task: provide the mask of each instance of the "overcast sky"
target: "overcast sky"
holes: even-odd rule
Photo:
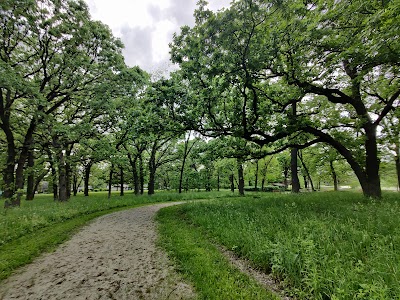
[[[172,40],[172,36],[174,32],[179,32],[179,28],[184,25],[188,25],[192,26],[194,23],[193,13],[196,7],[197,0],[85,0],[88,4],[92,18],[109,25],[115,36],[121,38],[125,46],[123,52],[126,62],[129,66],[133,66],[137,65],[149,72],[163,72],[171,68],[169,61],[169,49],[168,45]],[[220,9],[229,5],[230,0],[209,0],[209,7],[214,10]]]

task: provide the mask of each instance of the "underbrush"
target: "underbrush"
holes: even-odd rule
[[[301,299],[398,299],[400,295],[400,195],[395,193],[385,194],[383,199],[379,201],[364,198],[359,194],[348,192],[322,192],[298,195],[276,194],[253,194],[247,197],[235,198],[188,204],[180,208],[180,223],[193,225],[200,230],[213,242],[221,244],[243,258],[249,259],[256,268],[271,274],[283,283],[288,293]]]

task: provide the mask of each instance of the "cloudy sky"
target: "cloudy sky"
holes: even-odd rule
[[[172,40],[172,36],[174,32],[178,32],[180,27],[184,25],[194,25],[193,13],[196,7],[197,0],[85,0],[88,4],[93,19],[99,20],[110,26],[115,36],[121,38],[125,46],[123,53],[127,64],[131,66],[137,65],[149,72],[164,72],[172,67],[168,61],[169,57],[169,49],[168,45]],[[209,0],[209,7],[214,10],[220,9],[229,5],[230,0]]]

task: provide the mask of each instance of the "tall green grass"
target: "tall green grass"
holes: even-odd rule
[[[160,243],[169,253],[176,263],[176,267],[186,278],[190,280],[195,288],[198,299],[246,299],[251,300],[260,299],[267,300],[280,299],[268,291],[267,291],[253,279],[242,273],[231,265],[227,259],[219,252],[217,248],[206,239],[202,233],[189,224],[181,223],[182,211],[182,206],[177,206],[173,207],[169,207],[160,211],[157,218],[160,223],[159,230],[161,234]]]
[[[198,227],[212,240],[236,252],[239,256],[249,259],[255,267],[270,273],[283,282],[290,294],[302,299],[400,299],[400,194],[386,194],[381,201],[368,200],[358,194],[346,192],[338,193],[325,192],[312,194],[294,195],[256,195],[243,198],[227,199],[185,205],[182,209],[180,222],[193,224]]]

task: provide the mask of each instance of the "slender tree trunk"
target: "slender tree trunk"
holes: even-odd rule
[[[400,191],[400,156],[396,156],[395,158],[395,162],[397,175],[397,190]]]
[[[68,200],[67,195],[67,187],[66,176],[65,163],[65,159],[64,154],[62,150],[60,150],[59,153],[59,196],[58,200],[62,202],[64,202]]]
[[[185,164],[186,162],[186,151],[187,145],[185,142],[185,155],[184,155],[182,164],[180,169],[180,173],[179,184],[178,193],[182,193],[183,177]]]
[[[34,155],[33,150],[31,150],[28,155],[28,169],[29,171],[27,179],[27,189],[26,200],[34,200],[35,190],[34,169],[33,171],[34,163]]]
[[[284,167],[283,174],[284,172],[284,185],[286,191],[288,188],[288,181],[289,169],[288,167]]]
[[[120,166],[120,196],[124,196],[124,175],[123,168],[124,167]]]
[[[134,193],[135,195],[139,195],[140,193],[140,185],[138,173],[137,168],[137,158],[136,156],[132,163],[132,170],[134,185]]]
[[[334,191],[338,191],[338,181],[336,172],[333,165],[333,161],[331,159],[330,164],[330,170],[334,186]]]
[[[258,181],[259,165],[259,160],[257,160],[256,163],[255,179],[255,190],[259,189],[258,188]]]
[[[237,159],[238,169],[238,186],[239,194],[243,196],[244,194],[244,181],[243,166],[242,161],[241,159]]]
[[[234,176],[232,173],[229,177],[230,183],[230,188],[231,192],[234,192],[235,188],[234,180]]]
[[[217,191],[220,191],[220,173],[218,169],[217,176]]]
[[[73,176],[72,189],[73,187],[73,195],[76,196],[78,192],[78,177],[76,173]]]
[[[149,170],[149,176],[148,191],[148,195],[153,195],[155,192],[155,173],[156,171],[154,167],[150,167]]]
[[[25,135],[24,140],[19,156],[17,163],[17,167],[15,173],[16,186],[17,190],[19,189],[23,189],[24,187],[24,178],[25,164],[27,160],[29,153],[30,152],[33,145],[33,135],[34,131],[36,128],[36,119],[32,119],[29,127]]]
[[[261,187],[261,191],[264,191],[265,183],[265,177],[262,178]]]
[[[292,189],[292,193],[299,193],[300,189],[300,183],[298,175],[298,164],[297,155],[298,149],[296,148],[292,148],[291,151],[291,173]]]
[[[305,175],[303,175],[304,188],[307,190],[308,190],[308,185],[307,176]]]
[[[57,173],[56,169],[54,165],[51,166],[52,174],[53,190],[53,197],[54,201],[57,201],[58,199],[58,190],[57,177]]]
[[[92,164],[92,162],[88,162],[84,167],[84,196],[89,196],[89,183],[90,175]]]
[[[144,193],[144,170],[142,154],[140,154],[138,160],[139,158],[139,174],[140,190],[140,194],[143,195]]]
[[[40,183],[43,179],[48,173],[48,170],[47,170],[43,172],[35,179],[34,186],[34,190],[33,188],[34,193],[37,191]]]
[[[113,170],[114,166],[115,165],[111,164],[109,176],[108,189],[108,199],[112,198],[111,197],[112,183]]]
[[[312,178],[310,173],[303,159],[303,156],[298,153],[298,158],[299,158],[304,170],[306,174],[306,177],[304,177],[305,186],[306,190],[308,188],[307,183],[307,178],[310,183],[311,187],[311,189],[314,193],[315,190]]]
[[[71,195],[71,166],[69,162],[67,161],[65,166],[66,174],[66,185],[67,199],[70,199]]]

